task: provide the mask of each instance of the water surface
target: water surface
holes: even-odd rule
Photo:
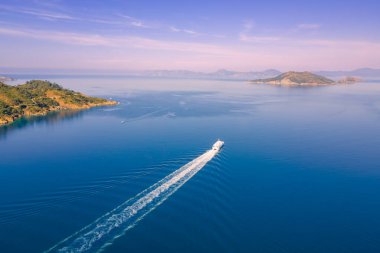
[[[106,248],[105,252],[369,252],[380,251],[380,202],[378,197],[380,193],[380,83],[375,82],[344,86],[304,88],[285,88],[230,81],[82,77],[49,76],[48,78],[70,88],[89,94],[116,99],[121,102],[118,106],[96,108],[86,111],[53,113],[47,116],[20,120],[14,124],[0,129],[0,252],[42,252],[105,214],[208,150],[218,137],[227,144],[222,151],[177,191],[136,225]]]

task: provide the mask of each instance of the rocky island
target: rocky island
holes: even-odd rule
[[[314,74],[310,72],[297,72],[291,71],[279,75],[273,78],[263,79],[251,80],[250,83],[257,84],[267,84],[283,86],[322,86],[335,84],[335,81],[332,80],[322,76]]]
[[[363,81],[361,78],[349,76],[347,77],[345,77],[337,81],[338,84],[352,84]]]
[[[43,115],[53,111],[73,109],[72,110],[86,109],[97,106],[104,106],[117,104],[117,102],[108,100],[101,98],[90,97],[75,91],[62,88],[60,85],[47,81],[33,80],[20,85],[15,86],[7,85],[1,82],[0,83],[0,126],[12,123],[15,120],[25,116]]]

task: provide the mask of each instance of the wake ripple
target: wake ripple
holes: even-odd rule
[[[134,197],[128,200],[113,210],[107,213],[89,225],[67,238],[57,244],[44,253],[54,252],[67,253],[94,252],[101,251],[128,230],[132,228],[147,214],[152,211],[162,203],[170,196],[174,193],[200,170],[219,152],[216,150],[210,150],[195,159],[167,176]]]

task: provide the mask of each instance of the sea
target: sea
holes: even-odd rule
[[[112,253],[131,252],[200,253],[204,252],[317,253],[380,252],[380,80],[347,85],[293,88],[251,84],[243,81],[143,78],[106,75],[18,75],[14,85],[32,79],[50,80],[68,88],[90,95],[119,101],[117,106],[99,107],[81,111],[61,111],[42,116],[21,119],[10,125],[0,128],[0,252],[103,252]],[[217,152],[209,151],[218,138],[224,141],[224,147]]]

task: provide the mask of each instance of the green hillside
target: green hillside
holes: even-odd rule
[[[86,96],[78,92],[62,88],[58,84],[47,81],[33,80],[25,83],[25,84],[14,86],[7,85],[1,82],[0,83],[0,125],[8,124],[19,118],[24,116],[43,115],[51,111],[54,111],[68,109],[84,109],[96,106],[117,104],[115,101],[110,101],[105,99]]]
[[[251,82],[254,83],[262,83],[275,85],[294,86],[312,86],[329,85],[334,84],[336,83],[332,80],[325,77],[308,72],[298,72],[290,71],[277,76],[273,78],[263,79],[252,80]]]

